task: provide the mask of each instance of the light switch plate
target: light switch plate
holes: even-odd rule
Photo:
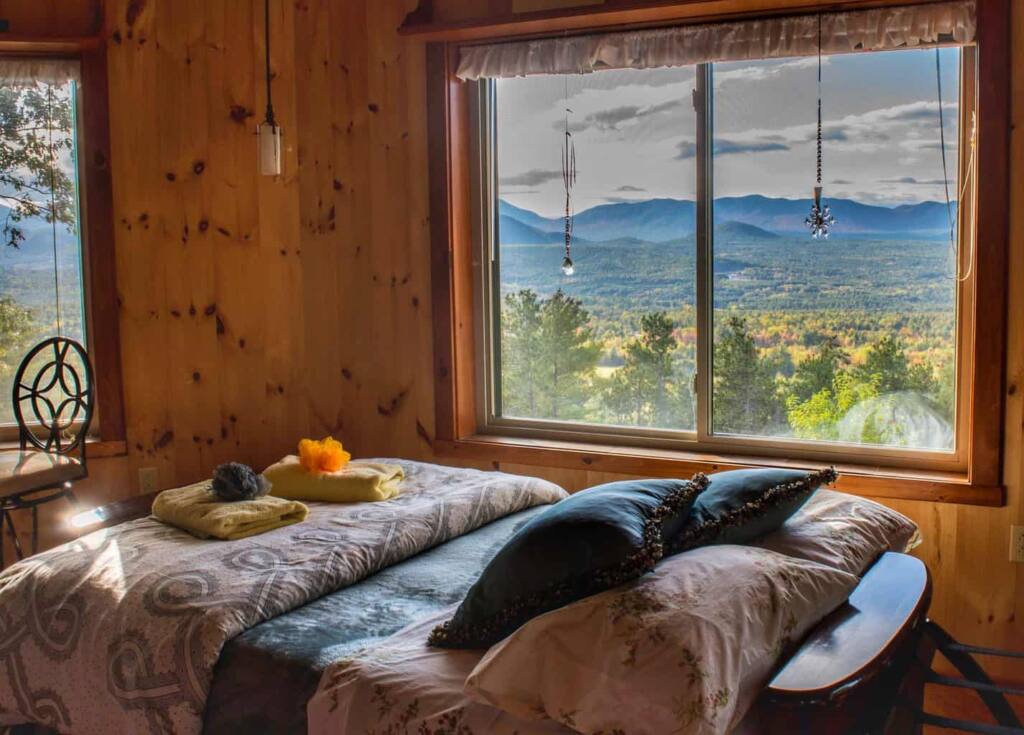
[[[157,491],[158,479],[158,469],[155,467],[144,467],[139,469],[139,483],[140,493],[145,494]]]
[[[1024,562],[1024,526],[1016,526],[1011,526],[1010,543],[1010,561],[1015,562]]]

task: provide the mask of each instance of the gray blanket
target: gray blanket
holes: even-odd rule
[[[242,732],[263,735],[306,732],[306,704],[315,691],[325,666],[459,601],[487,563],[516,529],[545,508],[533,508],[497,521],[398,564],[363,581],[252,628],[226,644],[216,668],[206,712],[204,732],[208,735],[231,735]]]
[[[150,518],[98,532],[11,566],[0,575],[0,724],[32,722],[77,735],[120,733],[166,733],[199,735],[215,665],[226,642],[249,628],[352,584],[416,554],[516,512],[559,500],[566,494],[555,485],[538,479],[395,460],[379,460],[403,465],[406,476],[401,496],[380,503],[312,504],[307,521],[235,542],[199,540]]]

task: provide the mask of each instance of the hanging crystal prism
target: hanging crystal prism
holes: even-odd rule
[[[822,201],[822,127],[821,60],[821,17],[819,13],[818,20],[818,58],[817,81],[817,105],[816,166],[816,182],[811,210],[804,222],[814,239],[827,239],[836,221],[831,213],[829,205]]]
[[[564,256],[561,266],[562,273],[566,276],[573,276],[575,269],[571,256],[571,250],[573,226],[573,213],[571,197],[571,193],[576,181],[576,156],[574,143],[569,126],[568,120],[572,110],[566,107],[564,122],[564,133],[562,151],[562,171],[565,199],[564,230]],[[566,100],[568,97],[568,90],[566,81]]]
[[[811,234],[814,239],[827,239],[829,236],[830,229],[835,223],[835,217],[831,214],[829,204],[822,204],[822,187],[818,185],[814,187],[814,198],[809,216],[805,219],[805,223],[809,228]]]

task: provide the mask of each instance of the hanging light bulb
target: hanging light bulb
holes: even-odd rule
[[[563,260],[561,266],[561,270],[564,275],[568,276],[572,276],[575,271],[573,262],[570,257],[566,255]]]
[[[812,239],[827,239],[831,228],[835,223],[835,217],[831,214],[829,204],[823,203],[822,196],[822,99],[821,88],[822,44],[821,15],[818,14],[818,58],[817,81],[817,121],[816,184],[813,191],[813,200],[810,212],[805,220],[805,224],[809,229]]]
[[[259,164],[260,174],[268,176],[276,176],[281,174],[281,129],[276,121],[272,101],[272,81],[270,55],[270,23],[269,0],[265,0],[265,69],[267,102],[265,119],[257,128]]]
[[[268,119],[259,125],[258,130],[260,174],[268,176],[276,176],[281,174],[281,128],[272,120]]]

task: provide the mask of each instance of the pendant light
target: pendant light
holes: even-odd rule
[[[270,46],[270,0],[265,0],[265,55],[266,97],[267,101],[265,119],[257,128],[260,174],[268,176],[276,176],[281,174],[281,129],[276,121],[272,103],[272,84]]]
[[[818,53],[817,76],[817,129],[816,142],[817,146],[816,161],[816,182],[811,210],[805,221],[814,239],[825,239],[829,237],[831,227],[835,224],[835,219],[831,213],[829,205],[822,202],[822,54],[822,32],[821,15],[818,14]]]
[[[573,224],[573,215],[571,199],[571,193],[576,181],[576,159],[574,143],[569,125],[569,115],[573,112],[568,107],[568,82],[566,77],[566,105],[564,119],[564,130],[562,150],[562,173],[565,197],[564,232],[564,256],[561,266],[562,273],[566,276],[572,276],[575,271],[574,263],[571,258],[571,248]]]

